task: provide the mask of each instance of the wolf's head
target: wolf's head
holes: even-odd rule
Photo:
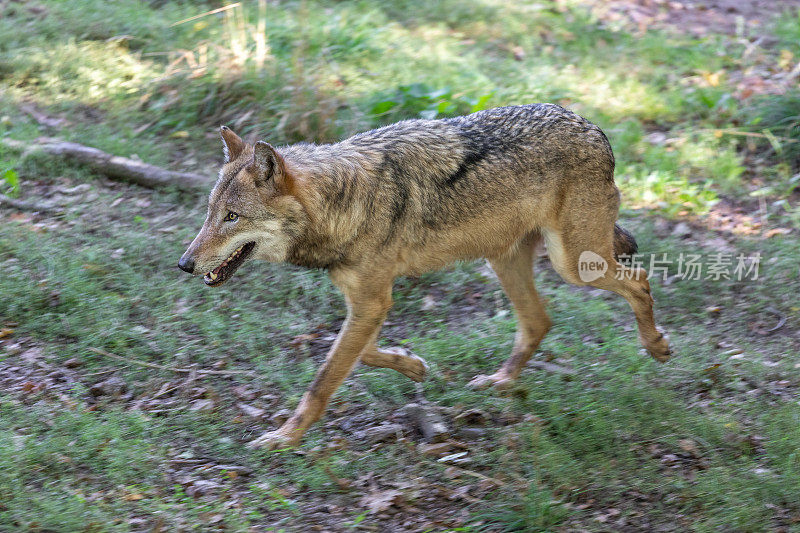
[[[181,269],[192,274],[204,274],[204,282],[210,286],[219,286],[229,279],[247,259],[261,259],[274,262],[284,261],[294,238],[299,232],[305,218],[303,208],[296,196],[296,183],[287,170],[283,159],[268,143],[259,141],[253,147],[247,144],[229,128],[223,126],[220,131],[224,145],[225,161],[218,180],[210,195],[207,216],[203,226],[178,263]]]

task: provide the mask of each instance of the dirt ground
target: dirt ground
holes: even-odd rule
[[[767,22],[776,14],[794,8],[800,7],[800,0],[609,0],[585,0],[586,4],[591,6],[592,12],[601,19],[613,23],[635,24],[642,32],[650,28],[656,28],[688,33],[701,38],[710,33],[721,33],[743,37],[759,35]]]

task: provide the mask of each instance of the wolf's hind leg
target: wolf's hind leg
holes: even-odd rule
[[[539,297],[534,285],[533,267],[534,251],[541,238],[537,233],[526,237],[504,256],[490,259],[490,263],[515,309],[518,322],[517,331],[511,357],[493,374],[476,376],[468,385],[477,389],[493,386],[497,388],[506,388],[515,381],[551,326],[551,322]]]
[[[599,207],[592,212],[592,216],[576,216],[574,221],[567,216],[562,222],[560,231],[544,230],[550,260],[554,268],[564,280],[577,285],[588,285],[617,293],[626,299],[634,312],[638,327],[640,341],[654,359],[660,362],[665,362],[670,358],[671,352],[668,338],[655,324],[652,299],[646,271],[640,268],[629,268],[617,262],[614,253],[613,238],[616,209],[609,209],[605,211]],[[599,257],[607,266],[606,270],[597,276],[581,272],[581,255],[591,251],[591,257]]]
[[[380,349],[373,343],[363,350],[360,356],[361,362],[369,366],[392,369],[397,371],[415,381],[420,382],[424,380],[428,369],[427,365],[423,359],[413,354],[408,353],[404,348],[396,347],[385,349]]]
[[[611,257],[609,269],[603,277],[591,283],[592,286],[612,291],[624,297],[634,312],[638,327],[640,343],[644,346],[650,355],[659,362],[666,362],[672,356],[668,338],[655,324],[653,309],[653,299],[650,292],[650,287],[646,271],[641,268],[630,268],[620,264]]]

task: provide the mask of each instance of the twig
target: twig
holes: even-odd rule
[[[158,392],[149,399],[156,399],[165,396],[170,393],[180,388],[182,384],[180,384],[175,386],[167,388]]]
[[[172,27],[201,18],[208,15],[214,14],[228,10],[240,6],[240,2],[237,2],[212,10],[190,17],[174,23],[169,26]]]
[[[12,198],[4,194],[0,194],[0,205],[4,205],[25,211],[34,211],[50,213],[57,213],[61,211],[54,207],[33,202],[29,202]]]
[[[110,373],[116,372],[121,369],[117,368],[114,368],[105,370],[85,374],[81,374],[82,377],[86,377],[93,376],[102,375]]]
[[[509,484],[497,478],[488,476],[475,471],[466,469],[458,466],[451,466],[447,468],[451,468],[462,474],[471,476],[483,480],[491,481],[499,486],[504,486]],[[515,474],[509,471],[505,471],[504,474],[522,485],[528,485],[530,481],[517,474]]]
[[[773,307],[769,306],[764,309],[769,312],[777,316],[779,320],[777,324],[773,327],[767,330],[766,329],[766,333],[770,333],[776,331],[782,327],[787,321],[787,317],[776,309]]]
[[[714,132],[719,132],[722,134],[734,135],[761,138],[769,140],[772,139],[776,139],[788,143],[793,143],[800,142],[800,140],[786,137],[771,135],[767,135],[763,133],[752,132],[729,129],[705,129],[699,131]]]
[[[198,459],[178,458],[174,458],[167,461],[174,464],[202,464],[212,462],[207,459],[203,459],[199,458]]]
[[[576,370],[551,363],[543,361],[538,361],[534,360],[529,362],[529,365],[542,370],[553,373],[558,373],[568,375],[574,375],[578,374]]]
[[[216,370],[197,370],[194,368],[179,368],[166,366],[130,358],[126,358],[106,351],[98,348],[91,347],[87,349],[94,353],[101,355],[127,363],[179,373],[188,373],[197,372],[197,374],[210,375],[252,375],[253,371],[239,370],[232,370],[228,371]]]

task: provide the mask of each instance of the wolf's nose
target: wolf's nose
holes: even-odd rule
[[[178,267],[182,270],[188,273],[192,274],[194,270],[195,264],[194,259],[185,257],[181,257],[178,263]]]

